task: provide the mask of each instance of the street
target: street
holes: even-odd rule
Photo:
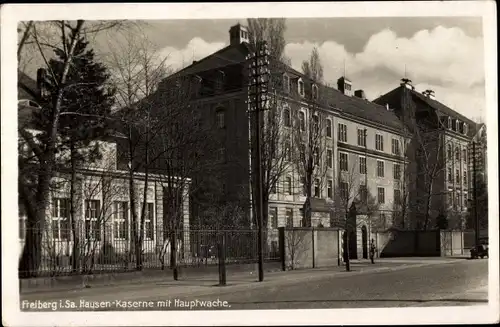
[[[73,311],[90,310],[166,310],[205,309],[213,303],[213,309],[299,309],[322,308],[359,308],[457,305],[478,305],[487,303],[488,260],[445,260],[439,261],[431,259],[400,261],[392,267],[391,261],[367,266],[365,270],[353,264],[353,272],[342,272],[338,266],[335,272],[326,269],[318,270],[308,270],[268,274],[264,282],[260,283],[240,277],[239,278],[228,276],[228,285],[224,287],[214,286],[214,280],[198,280],[170,281],[148,284],[84,289],[67,292],[54,292],[27,294],[21,294],[21,305],[26,309],[37,301],[45,303],[60,303],[61,300],[74,303],[73,307],[55,304],[53,309],[49,307],[45,310],[69,310]]]

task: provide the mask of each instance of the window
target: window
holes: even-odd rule
[[[290,77],[288,75],[284,74],[283,77],[284,91],[287,93],[291,92],[290,91]]]
[[[348,200],[349,195],[348,192],[348,187],[349,187],[348,183],[344,182],[340,182],[339,189],[340,187],[340,195],[342,199],[347,200]]]
[[[284,109],[283,114],[283,118],[285,127],[291,127],[291,123],[290,110],[288,109]]]
[[[451,129],[452,129],[452,118],[450,117],[448,117],[448,128]]]
[[[315,179],[315,183],[314,187],[315,192],[313,193],[315,193],[315,197],[321,197],[320,182],[320,180],[319,179]]]
[[[463,133],[466,135],[468,132],[468,125],[465,123],[464,122],[463,129]]]
[[[377,176],[380,177],[384,177],[384,173],[385,171],[384,162],[379,160],[377,162]]]
[[[448,197],[447,201],[448,203],[448,207],[452,207],[453,205],[453,194],[452,190],[448,190],[447,199]]]
[[[320,164],[320,159],[319,148],[317,147],[314,148],[313,156],[314,164],[315,166],[319,166]]]
[[[304,96],[304,82],[300,79],[299,78],[298,85],[298,91],[301,96]]]
[[[292,160],[291,145],[291,141],[285,141],[285,159],[287,162],[291,162]]]
[[[288,175],[285,179],[285,192],[288,194],[292,194],[292,183],[290,175],[289,177]]]
[[[447,156],[450,160],[452,157],[452,147],[449,143],[447,146]]]
[[[272,183],[270,192],[272,193],[270,194],[276,194],[277,192],[276,183]]]
[[[393,166],[393,176],[394,180],[400,180],[401,178],[401,167],[400,165],[395,163]]]
[[[313,118],[313,130],[315,134],[315,135],[319,135],[320,129],[320,124],[319,117],[318,115],[314,115]]]
[[[452,119],[452,130],[455,131],[457,130],[457,121],[456,119]]]
[[[220,162],[225,162],[226,156],[226,151],[225,147],[222,147],[218,149],[217,154],[217,161]]]
[[[366,158],[367,157],[359,157],[359,173],[361,174],[365,174],[367,173]]]
[[[303,111],[299,111],[299,125],[300,131],[305,131],[306,127],[305,118],[305,113]]]
[[[464,169],[463,174],[463,184],[466,185],[467,185],[467,173]]]
[[[468,150],[464,149],[462,151],[462,157],[464,158],[462,158],[464,162],[467,162],[467,151]]]
[[[278,220],[277,209],[276,207],[272,207],[270,208],[269,209],[269,213],[270,223],[271,228],[278,228]]]
[[[128,202],[116,201],[114,203],[113,227],[114,239],[123,239],[128,240],[128,235],[129,237],[128,231],[129,225]]]
[[[385,202],[385,189],[382,187],[378,187],[378,203],[380,204],[384,204]]]
[[[333,197],[333,181],[331,180],[329,180],[327,184],[327,194],[328,198],[332,199]]]
[[[225,76],[224,72],[220,71],[219,71],[216,78],[215,85],[215,90],[216,92],[220,92],[223,91],[224,82]]]
[[[463,207],[466,208],[468,207],[468,202],[467,193],[464,193],[463,198]]]
[[[375,143],[376,150],[380,151],[384,151],[383,142],[383,135],[377,134],[376,135],[376,139],[375,137],[376,145]]]
[[[368,195],[368,190],[366,185],[362,184],[359,187],[359,200],[363,202],[363,203],[367,203]]]
[[[223,129],[225,126],[225,114],[224,110],[220,109],[216,111],[216,120],[217,126],[219,129]]]
[[[331,149],[327,149],[327,164],[328,168],[333,168],[333,151]]]
[[[398,189],[394,189],[394,203],[397,205],[401,205],[402,201],[401,196],[401,191]]]
[[[447,178],[449,183],[452,183],[453,181],[452,168],[450,167],[448,167],[447,172]]]
[[[458,169],[456,169],[456,173],[455,178],[457,179],[455,179],[458,184],[460,183],[460,170]]]
[[[286,226],[289,227],[293,227],[293,209],[286,209]]]
[[[338,126],[339,130],[338,131],[338,140],[341,142],[347,142],[347,126],[344,124],[340,124],[339,122]]]
[[[70,227],[69,223],[70,217],[70,198],[53,198],[52,215],[52,234],[54,239],[60,239],[65,240],[69,239],[70,231]]]
[[[145,214],[145,222],[144,235],[145,239],[150,239],[150,240],[154,239],[154,205],[155,204],[147,202],[149,203],[146,203]]]
[[[85,200],[85,233],[86,239],[93,239],[99,241],[101,240],[100,221],[100,200]]]
[[[332,131],[332,121],[329,119],[327,119],[326,122],[326,133],[327,137],[332,137],[333,132]]]
[[[455,148],[455,159],[458,161],[460,161],[460,150],[458,146]]]
[[[303,196],[306,196],[306,181],[305,177],[301,177],[302,193]]]
[[[362,146],[365,147],[366,145],[366,129],[358,129],[357,132],[357,142],[358,146]]]
[[[454,201],[455,208],[460,208],[460,206],[462,202],[460,198],[460,192],[457,191],[455,194],[455,203]]]
[[[312,88],[312,97],[314,100],[318,99],[318,87],[317,85],[313,85]]]
[[[398,139],[392,139],[392,154],[399,155],[400,155],[400,143]]]
[[[339,156],[339,160],[340,170],[343,171],[348,171],[348,157],[347,153],[340,153]]]

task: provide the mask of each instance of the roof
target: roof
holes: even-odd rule
[[[388,110],[384,107],[368,100],[359,98],[355,96],[346,96],[341,92],[331,87],[321,84],[319,94],[323,101],[322,105],[333,110],[335,108],[346,114],[385,126],[397,130],[401,130],[403,126],[396,114]],[[249,52],[249,45],[245,42],[235,45],[229,45],[222,49],[198,61],[194,62],[187,67],[168,77],[168,79],[186,75],[191,75],[230,65],[244,63]],[[305,75],[289,66],[279,62],[278,66],[278,70],[282,70],[290,75],[294,75],[295,79],[301,78],[307,83],[311,83],[310,79]]]
[[[475,132],[480,126],[473,121],[450,108],[444,104],[421,93],[413,89],[406,88],[412,96],[413,101],[418,101],[422,102],[426,104],[432,108],[437,111],[438,115],[446,115],[467,123],[471,128],[471,134],[474,134]],[[388,103],[392,103],[392,105],[399,104],[402,95],[402,91],[405,86],[401,85],[374,100],[374,102],[381,104]]]

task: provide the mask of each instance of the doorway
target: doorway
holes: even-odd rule
[[[362,226],[361,230],[362,234],[362,253],[363,259],[368,259],[368,243],[367,234],[367,230],[366,226]]]

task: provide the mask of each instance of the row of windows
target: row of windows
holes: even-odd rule
[[[340,196],[345,199],[348,199],[351,195],[349,191],[349,184],[345,182],[340,182],[339,187]],[[293,194],[292,185],[292,177],[286,177],[284,185],[285,194],[289,195]],[[321,186],[320,179],[315,179],[314,184],[314,189],[313,196],[317,198],[321,198]],[[377,194],[378,203],[383,204],[385,203],[385,190],[382,186],[377,188],[378,196]],[[358,193],[359,199],[366,200],[368,193],[366,185],[360,185]],[[327,198],[333,199],[333,180],[327,180]],[[401,195],[400,190],[395,189],[394,192],[394,197],[396,204],[400,204],[401,199]],[[306,191],[304,186],[306,181],[302,177],[302,195],[305,196],[306,195]],[[271,194],[276,194],[276,187],[274,186],[271,190]]]
[[[454,178],[451,167],[448,167],[447,172],[447,179],[449,183],[453,183],[455,182],[458,184],[460,184],[460,170],[458,169],[455,170],[455,180]],[[466,185],[468,180],[467,177],[467,171],[464,170],[463,173],[462,178],[463,176],[463,184]]]
[[[348,171],[348,154],[341,152],[339,155],[339,169],[342,171]],[[377,160],[377,177],[385,177],[385,162],[381,160]],[[393,167],[393,177],[396,181],[401,179],[401,165],[394,162]],[[366,157],[359,157],[359,174],[366,174],[367,170]]]
[[[70,198],[54,198],[52,207],[51,232],[53,239],[67,240],[70,239],[72,230],[70,222]],[[84,230],[86,239],[101,240],[101,233],[103,224],[106,219],[102,215],[100,200],[85,200],[85,211]],[[117,201],[113,202],[112,222],[113,235],[114,239],[121,239],[128,240],[130,236],[130,216],[129,203],[124,201]],[[145,216],[144,235],[145,239],[154,239],[154,207],[153,203],[146,203]],[[25,239],[25,216],[22,212],[20,215],[20,223],[19,238]]]
[[[283,88],[286,93],[289,93],[291,89],[291,81],[290,77],[286,74],[284,74],[283,77]],[[305,85],[302,79],[298,79],[297,86],[297,91],[300,96],[305,96]],[[317,99],[319,95],[319,90],[317,85],[313,85],[312,88],[312,95],[313,99]]]
[[[458,161],[462,160],[465,162],[469,161],[468,160],[468,152],[465,148],[460,151],[460,147],[459,146],[455,146],[454,152],[455,154],[455,160]],[[447,147],[447,158],[449,159],[453,159],[453,149],[451,144],[448,144]]]
[[[451,190],[449,190],[447,196],[448,197],[447,202],[449,207],[457,208],[461,207],[466,208],[468,207],[468,197],[467,193],[464,193],[463,195],[459,192],[454,192]]]

